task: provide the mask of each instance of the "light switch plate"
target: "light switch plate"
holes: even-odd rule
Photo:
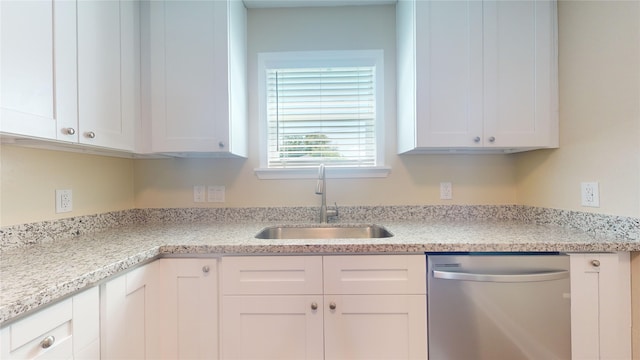
[[[210,202],[225,202],[225,186],[208,186],[207,197],[207,201]]]

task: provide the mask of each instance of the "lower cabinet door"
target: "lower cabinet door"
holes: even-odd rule
[[[237,359],[273,359],[284,360],[323,359],[323,307],[321,295],[274,296],[223,296],[222,304],[221,358],[226,360]]]
[[[166,359],[205,359],[212,360],[218,358],[218,296],[217,265],[218,259],[214,258],[190,259],[176,259],[171,258],[159,260],[162,272],[161,290],[161,311],[158,315],[161,319],[161,340],[158,345],[162,348],[162,356]]]
[[[159,327],[155,321],[162,316],[157,309],[158,295],[156,288],[157,268],[157,262],[152,262],[113,279],[101,285],[101,299],[100,303],[101,317],[101,359],[160,359],[158,340],[161,336],[158,335]]]
[[[572,359],[578,360],[587,359],[632,359],[631,332],[631,293],[630,260],[628,251],[618,253],[581,253],[570,254],[571,278],[571,315]]]
[[[94,359],[100,359],[100,316],[99,287],[96,286],[76,295],[72,298],[73,306],[73,345],[74,359],[81,359],[85,360]]]
[[[408,359],[427,359],[426,295],[325,295],[324,299],[325,311],[324,317],[325,331],[324,337],[325,345],[325,360],[338,359],[387,359],[391,360]]]

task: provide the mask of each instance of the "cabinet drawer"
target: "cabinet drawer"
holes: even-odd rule
[[[253,257],[222,257],[222,295],[248,295],[259,294],[263,295],[310,294],[322,294],[322,258],[318,256],[257,256]]]
[[[344,256],[325,256],[323,260],[324,274],[324,294],[426,294],[426,257],[422,255],[346,255]]]
[[[7,336],[9,340],[8,349],[8,357],[12,359],[29,359],[36,358],[40,359],[55,358],[70,358],[73,356],[72,337],[73,326],[72,325],[72,299],[68,299],[38,312],[3,329],[2,337]],[[43,348],[43,339],[50,338],[53,343],[47,348]]]

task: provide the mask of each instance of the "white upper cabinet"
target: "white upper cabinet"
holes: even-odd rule
[[[78,43],[78,89],[79,143],[132,151],[134,148],[134,132],[136,123],[140,118],[140,53],[139,2],[127,0],[118,1],[104,0],[80,0],[77,5]]]
[[[134,150],[134,130],[140,111],[139,3],[135,1],[82,0],[78,1],[11,1],[0,1],[2,29],[0,131],[11,136],[43,138],[129,151]]]
[[[398,136],[400,153],[455,149],[501,151],[509,152],[558,146],[557,63],[557,18],[555,1],[424,1],[400,0],[397,5],[398,93]]]
[[[71,141],[77,141],[77,88],[76,65],[76,7],[73,1],[18,1],[0,1],[0,52],[0,132],[8,134]]]
[[[241,1],[236,0],[220,1],[150,1],[144,3],[143,20],[143,66],[148,68],[150,72],[143,74],[145,101],[149,109],[143,110],[146,126],[151,129],[150,151],[166,153],[196,152],[203,153],[220,153],[247,156],[246,22],[246,9]]]

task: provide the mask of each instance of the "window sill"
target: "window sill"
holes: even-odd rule
[[[382,178],[387,177],[391,169],[388,167],[369,167],[365,168],[349,167],[326,167],[326,178]],[[258,178],[267,180],[274,179],[316,179],[318,176],[318,168],[280,169],[257,168],[253,170]]]

